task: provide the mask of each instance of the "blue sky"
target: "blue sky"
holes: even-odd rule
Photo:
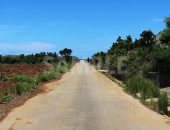
[[[134,38],[138,38],[141,32],[146,29],[151,29],[155,34],[162,30],[165,26],[163,22],[163,18],[170,15],[170,0],[26,0],[0,0],[0,54],[9,54],[32,53],[44,51],[48,51],[57,52],[61,49],[66,47],[70,48],[74,51],[74,55],[78,56],[81,58],[85,58],[92,55],[94,53],[101,50],[106,51],[112,44],[112,42],[116,40],[119,35],[125,37],[130,34]]]

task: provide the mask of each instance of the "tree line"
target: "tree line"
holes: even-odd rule
[[[123,81],[122,87],[123,87],[125,91],[137,98],[140,99],[142,103],[150,106],[154,110],[162,114],[169,114],[168,110],[169,100],[166,92],[161,92],[159,87],[168,87],[170,84],[170,17],[165,18],[166,28],[158,34],[156,35],[150,30],[146,30],[141,33],[139,39],[133,40],[131,36],[127,36],[124,40],[120,35],[117,39],[108,50],[107,52],[99,52],[93,55],[92,58],[88,58],[87,61],[95,65],[100,69],[108,69],[109,71],[108,75],[113,79],[116,78]],[[144,74],[151,75],[149,77]],[[154,73],[157,76],[153,76]],[[157,99],[155,101],[152,99]]]
[[[108,65],[110,70],[117,70],[119,65],[118,65],[120,61],[120,57],[124,58],[123,62],[124,66],[122,66],[122,69],[126,70],[127,74],[126,73],[127,78],[132,76],[138,72],[140,71],[147,72],[152,71],[162,73],[169,73],[170,75],[170,17],[166,17],[168,18],[165,18],[166,28],[158,35],[154,35],[154,34],[151,30],[147,30],[143,31],[140,35],[140,38],[138,39],[133,40],[131,36],[127,36],[124,40],[120,35],[117,39],[108,50],[107,52],[99,52],[93,55],[91,59],[86,59],[93,64],[97,65],[100,62],[102,62],[101,68],[104,68],[105,65]]]
[[[71,62],[73,57],[71,55],[73,51],[70,49],[66,48],[64,49],[59,51],[59,54],[62,56],[59,56],[56,52],[52,53],[54,52],[44,52],[38,53],[27,55],[22,54],[20,55],[10,55],[4,56],[0,55],[0,63],[5,64],[14,64],[21,63],[36,64],[42,63],[45,57],[51,57],[50,63],[51,62],[55,63],[59,62],[62,57],[64,57],[66,62],[72,63]]]

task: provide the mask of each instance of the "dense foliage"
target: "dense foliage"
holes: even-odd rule
[[[110,49],[105,53],[103,52],[99,52],[93,55],[91,60],[92,64],[96,65],[102,62],[101,68],[106,65],[105,64],[107,60],[107,64],[111,67],[107,69],[111,70],[115,70],[115,72],[119,72],[117,70],[121,68],[126,71],[126,76],[127,78],[132,76],[138,72],[142,71],[143,72],[147,72],[152,71],[150,72],[166,73],[170,73],[170,47],[166,45],[169,43],[170,39],[167,38],[170,38],[170,18],[166,18],[166,22],[167,28],[162,32],[160,36],[155,36],[151,30],[147,30],[143,31],[140,35],[140,38],[133,41],[132,37],[127,35],[126,39],[122,39],[121,35],[118,38],[112,45]],[[121,57],[124,57],[125,60],[121,64],[125,64],[120,67],[120,62]],[[160,45],[158,40],[160,39],[161,43]],[[166,34],[166,38],[165,39],[164,34]],[[163,42],[167,39],[166,43]]]
[[[162,31],[160,39],[162,42],[170,45],[170,17],[167,17],[165,20],[166,25],[166,29],[165,29]]]
[[[28,55],[20,54],[22,55],[12,55],[4,56],[0,55],[0,63],[5,64],[21,64],[25,63],[30,64],[38,64],[44,62],[58,63],[59,62],[64,61],[68,63],[71,63],[73,59],[73,61],[78,61],[78,58],[73,56],[71,56],[71,55],[73,51],[70,49],[65,48],[65,49],[59,51],[59,55],[60,53],[61,57],[55,52],[54,53],[50,52],[44,52]]]
[[[162,32],[155,36],[151,30],[146,30],[141,33],[139,39],[133,40],[131,36],[127,36],[124,40],[120,35],[118,38],[112,45],[110,49],[106,52],[99,52],[93,55],[91,59],[87,59],[87,61],[95,65],[101,69],[108,69],[110,75],[125,81],[124,87],[126,91],[136,97],[140,97],[141,101],[145,104],[149,99],[151,104],[154,109],[163,114],[167,114],[168,98],[166,93],[161,93],[158,84],[161,83],[160,77],[166,74],[166,78],[162,81],[165,81],[167,85],[170,78],[170,67],[170,17],[165,18],[166,28]],[[156,74],[156,78],[145,76],[145,74]],[[158,101],[153,101],[154,98],[158,99]],[[151,78],[155,78],[154,80]]]
[[[67,48],[66,48],[62,50],[59,51],[61,52],[59,52],[61,56],[65,57],[66,62],[72,63],[70,62],[72,62],[71,53],[72,55],[72,50]]]
[[[29,63],[33,64],[42,63],[44,59],[44,58],[48,56],[53,58],[53,62],[57,62],[58,60],[58,56],[56,52],[55,53],[47,52],[49,53],[43,52],[34,54],[28,55],[26,55],[22,54],[18,56],[19,55],[10,56],[12,55],[6,56],[4,56],[0,55],[0,63],[12,64],[17,63],[26,63],[31,64]]]

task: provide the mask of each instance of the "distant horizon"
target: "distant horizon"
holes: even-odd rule
[[[47,0],[42,1],[40,0],[33,1],[33,0],[26,1],[18,0],[7,0],[9,1],[2,0],[0,3],[0,14],[1,18],[0,25],[0,55],[5,55],[28,54],[44,52],[57,52],[64,48],[69,48],[73,50],[73,55],[79,57],[80,59],[84,59],[91,56],[95,53],[99,51],[107,51],[112,44],[116,40],[118,36],[122,36],[124,39],[127,35],[131,35],[134,40],[139,37],[141,32],[145,30],[151,30],[155,35],[161,31],[165,28],[164,18],[170,15],[170,1],[166,1],[166,4],[161,1],[163,0],[149,0],[151,1],[143,0],[139,1],[133,0],[130,1],[118,0],[113,1],[109,0],[103,0],[99,1],[95,0],[92,1],[88,0],[84,1],[74,0],[71,1],[67,0],[63,1]]]

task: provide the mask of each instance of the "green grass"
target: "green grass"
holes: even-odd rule
[[[126,88],[124,89],[133,95],[137,95],[135,94],[140,93],[141,95],[141,99],[144,100],[148,98],[155,98],[159,97],[160,93],[159,87],[156,84],[149,80],[145,79],[141,77],[133,77],[129,79],[128,79],[125,87]]]
[[[168,114],[167,108],[168,104],[168,100],[167,93],[165,92],[160,94],[158,102],[157,101],[158,111],[162,114]]]
[[[11,89],[5,89],[4,91],[0,93],[0,103],[5,103],[10,102],[13,98],[13,96],[11,96],[12,92],[11,94]]]
[[[61,65],[56,66],[52,71],[43,73],[44,74],[40,74],[37,78],[39,83],[40,82],[46,82],[50,80],[57,78],[55,77],[62,73],[65,73],[70,67],[71,66],[67,64],[63,66]]]
[[[11,80],[17,82],[24,82],[31,83],[37,85],[38,85],[38,82],[37,77],[33,77],[25,75],[18,75],[11,77]]]
[[[17,95],[22,95],[22,94],[30,91],[34,89],[35,89],[36,85],[32,83],[24,82],[19,82],[12,88],[12,92]]]
[[[46,82],[50,80],[55,79],[56,75],[54,72],[47,72],[49,73],[44,73],[38,76],[38,81],[41,82]]]
[[[135,96],[136,96],[136,93],[140,93],[141,95],[141,101],[145,104],[153,106],[153,109],[157,111],[162,114],[168,114],[167,109],[168,104],[168,100],[167,93],[163,92],[165,93],[160,93],[160,90],[158,86],[151,81],[143,78],[141,77],[133,77],[128,80],[127,81],[125,88],[126,91]],[[149,104],[145,102],[146,99],[150,99],[148,98],[158,98],[158,102],[154,102],[152,100]]]
[[[9,102],[14,98],[12,96],[8,95],[1,95],[0,98],[0,103],[5,103]]]

